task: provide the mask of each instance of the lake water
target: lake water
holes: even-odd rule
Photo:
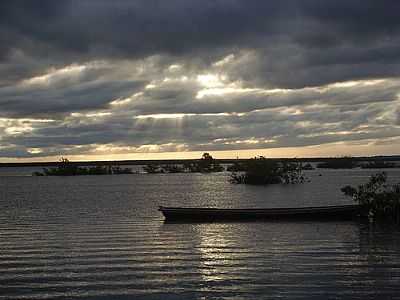
[[[400,233],[398,229],[354,222],[276,222],[189,224],[164,224],[162,215],[157,211],[158,205],[229,207],[278,207],[345,204],[352,202],[341,194],[340,187],[349,184],[356,185],[367,181],[369,176],[378,170],[313,170],[306,173],[312,182],[301,185],[273,185],[265,187],[228,184],[228,173],[212,174],[183,174],[153,175],[141,174],[110,176],[45,177],[30,177],[31,168],[0,168],[0,299],[279,299],[400,299]],[[392,181],[400,181],[400,169],[392,169],[387,171]]]

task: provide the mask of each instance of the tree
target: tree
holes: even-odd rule
[[[199,162],[198,165],[199,172],[207,173],[214,172],[219,172],[223,171],[223,167],[217,162],[214,159],[209,153],[203,153],[202,157]]]
[[[210,173],[215,172],[220,172],[224,171],[224,167],[219,164],[209,153],[203,153],[201,159],[196,162],[188,163],[184,164],[184,168],[188,170],[191,172]]]
[[[55,168],[48,168],[50,169],[44,168],[43,170],[44,174],[48,176],[72,176],[79,175],[80,171],[78,166],[69,161],[67,158],[61,157],[60,161],[57,163],[57,167]]]

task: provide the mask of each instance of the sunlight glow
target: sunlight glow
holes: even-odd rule
[[[255,92],[259,91],[258,89],[254,89],[246,88],[247,89],[240,88],[228,87],[224,87],[222,88],[210,88],[199,90],[196,95],[196,99],[201,99],[208,96],[222,96],[228,94],[237,94],[251,92]]]
[[[211,88],[222,87],[226,84],[223,83],[224,80],[226,80],[226,76],[221,75],[223,76],[212,74],[205,74],[201,75],[197,75],[197,80],[199,84],[207,88]]]
[[[226,56],[222,59],[213,63],[213,66],[217,67],[221,67],[227,64],[228,64],[234,60],[235,56],[234,54],[230,54]]]
[[[110,101],[110,105],[115,106],[120,106],[128,104],[132,101],[132,99],[128,97],[129,98],[125,98],[121,99],[121,98],[115,100],[111,102]]]
[[[22,85],[50,85],[54,79],[55,80],[65,78],[78,76],[81,73],[87,69],[87,65],[82,65],[72,64],[74,65],[67,66],[63,68],[57,69],[50,69],[48,73],[43,75],[38,76],[22,81]]]
[[[149,118],[156,119],[173,119],[182,118],[186,116],[194,116],[195,114],[188,113],[190,114],[182,113],[174,113],[172,114],[157,114],[141,115],[134,117],[137,119],[145,119]]]
[[[108,116],[113,114],[110,112],[94,112],[92,113],[71,113],[70,115],[73,117],[80,117],[95,118]]]
[[[231,145],[251,144],[260,144],[273,143],[277,141],[274,139],[262,139],[258,138],[251,137],[253,138],[241,140],[239,139],[234,139],[236,140],[224,138],[215,139],[212,141],[218,144]]]
[[[145,89],[153,89],[157,87],[157,86],[153,84],[149,84],[145,86]]]
[[[178,70],[182,69],[182,66],[178,64],[173,64],[168,67],[168,71],[173,72],[180,71]]]
[[[4,133],[8,135],[19,135],[31,132],[34,130],[35,125],[42,124],[44,125],[48,123],[54,122],[54,120],[48,119],[36,119],[24,118],[18,119],[4,118],[0,118],[0,129],[4,127]]]
[[[27,152],[33,154],[38,154],[44,152],[39,148],[29,148],[28,147]]]
[[[0,118],[0,125],[1,127],[2,123],[11,122],[30,123],[50,123],[55,121],[51,119],[41,119],[23,118],[14,119],[10,118]]]
[[[31,132],[33,131],[33,127],[32,127],[29,125],[24,125],[20,126],[11,126],[5,129],[5,133],[9,135],[17,135],[26,133]]]
[[[151,119],[149,118],[156,119],[178,119],[189,116],[225,116],[236,115],[240,116],[244,114],[240,113],[204,113],[200,114],[194,113],[173,113],[169,114],[152,114],[135,116],[134,118],[137,119]]]
[[[137,146],[123,145],[105,144],[99,145],[95,145],[91,152],[96,155],[102,154],[107,155],[114,154],[118,154],[135,153],[155,153],[173,151],[187,151],[187,144],[169,143],[164,144],[148,144]]]
[[[378,79],[374,80],[363,80],[351,81],[339,82],[331,84],[325,86],[325,88],[348,88],[358,86],[368,86],[380,84],[385,82],[388,80],[382,79]]]
[[[324,144],[300,147],[259,148],[255,145],[254,149],[209,151],[213,157],[220,159],[250,158],[261,155],[267,157],[275,158],[290,157],[325,157],[346,156],[350,155],[355,156],[365,156],[376,155],[377,152],[381,155],[397,155],[400,144],[400,137],[391,137],[377,140],[375,139],[359,140],[356,144],[350,142],[330,143]],[[75,161],[100,160],[120,160],[135,159],[139,160],[158,159],[195,159],[200,157],[205,151],[190,151],[188,149],[180,151],[169,151],[154,153],[147,152],[115,153],[95,153],[95,152],[76,155],[68,155],[69,159]],[[42,156],[34,158],[10,158],[4,157],[0,158],[0,162],[33,162],[58,161],[60,156]],[[375,147],[370,147],[372,143]]]
[[[337,135],[341,135],[343,136],[357,134],[366,134],[370,132],[366,130],[360,130],[358,131],[335,131],[318,133],[308,134],[302,134],[298,135],[298,137],[305,138],[319,137]]]

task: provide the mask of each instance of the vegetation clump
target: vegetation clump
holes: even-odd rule
[[[345,195],[351,197],[362,206],[363,212],[373,219],[379,221],[392,220],[399,224],[400,224],[400,184],[387,184],[387,174],[383,172],[371,176],[369,180],[366,184],[359,185],[357,188],[350,186],[344,186],[341,190]]]
[[[306,179],[302,171],[302,165],[298,162],[277,161],[260,156],[249,160],[243,164],[243,168],[244,172],[239,173],[233,172],[230,178],[230,183],[241,184],[251,184],[255,185],[276,184],[280,183],[291,184],[304,183]]]
[[[80,166],[75,163],[73,163],[66,158],[61,158],[61,159],[55,168],[43,168],[43,173],[39,172],[34,172],[33,175],[36,176],[66,176],[89,175],[98,175],[121,174],[133,174],[132,170],[129,168],[123,168],[116,166],[111,166],[99,165],[88,167],[84,167]]]

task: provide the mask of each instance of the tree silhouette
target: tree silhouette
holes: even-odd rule
[[[232,172],[230,179],[230,183],[243,184],[250,184],[257,185],[272,184],[283,183],[288,184],[303,183],[305,180],[302,170],[301,163],[291,162],[281,162],[263,157],[262,155],[249,160],[241,165],[241,169],[245,172],[241,173]]]

